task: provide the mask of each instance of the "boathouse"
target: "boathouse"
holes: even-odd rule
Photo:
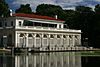
[[[3,47],[7,47],[24,48],[44,48],[48,49],[46,48],[59,47],[57,48],[63,47],[61,48],[71,47],[80,46],[81,44],[81,30],[79,30],[69,29],[67,25],[64,25],[65,21],[58,19],[56,15],[56,18],[49,17],[47,16],[43,16],[32,14],[16,13],[17,14],[13,14],[9,17],[5,17],[7,18],[1,17],[0,20],[0,46]]]

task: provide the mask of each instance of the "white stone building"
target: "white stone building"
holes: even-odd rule
[[[23,47],[24,48],[42,47],[71,47],[81,45],[81,30],[74,30],[66,28],[65,29],[64,22],[66,22],[56,18],[53,18],[45,16],[41,16],[32,14],[28,14],[18,13],[16,14],[14,14],[10,17],[5,18],[1,17],[0,20],[0,46],[11,47],[11,46],[21,48]]]

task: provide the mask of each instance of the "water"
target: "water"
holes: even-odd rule
[[[100,52],[96,52],[92,51],[90,52],[60,52],[44,53],[31,53],[33,54],[29,53],[28,54],[26,53],[13,55],[6,53],[0,53],[0,67],[100,67]]]

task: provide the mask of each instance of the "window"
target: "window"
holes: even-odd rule
[[[2,27],[2,22],[0,22],[0,27]]]
[[[32,34],[29,34],[28,37],[32,37]]]
[[[61,28],[61,25],[59,25],[59,28]]]
[[[63,38],[66,38],[66,35],[63,35]]]
[[[47,38],[47,35],[42,36],[45,38]]]
[[[57,35],[57,38],[60,38],[60,35]]]
[[[20,34],[20,37],[24,37],[24,34]]]
[[[26,26],[33,26],[33,22],[32,21],[24,20],[24,21],[23,25]]]
[[[50,35],[50,38],[54,38],[54,36],[52,35]]]
[[[13,21],[11,21],[11,26],[13,26]]]
[[[19,21],[19,26],[21,26],[21,21]]]
[[[7,26],[7,22],[5,22],[5,26]]]

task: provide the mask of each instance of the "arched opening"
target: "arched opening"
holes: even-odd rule
[[[26,42],[25,38],[26,39],[24,34],[21,33],[19,36],[19,42],[18,47],[25,47]]]
[[[25,34],[20,34],[19,38],[20,37],[23,37],[24,35]]]
[[[41,47],[41,38],[39,34],[36,34],[36,47]]]
[[[28,47],[33,47],[34,39],[32,35],[33,34],[28,34]]]
[[[75,45],[79,45],[79,42],[77,34],[75,37]]]
[[[32,37],[32,34],[29,34],[28,37]]]
[[[50,46],[54,46],[55,42],[54,35],[50,35]]]
[[[35,37],[40,38],[40,35],[38,34],[35,35],[37,36]]]
[[[43,38],[47,38],[47,35],[45,34],[44,33]]]
[[[63,45],[60,43],[62,43],[61,40],[62,42],[60,35],[57,35],[57,46]]]
[[[50,38],[54,38],[54,35],[50,35]]]
[[[63,38],[66,38],[66,35],[63,35]]]
[[[73,40],[71,35],[69,35],[69,46],[72,46],[73,44]]]
[[[42,40],[42,46],[46,47],[48,45],[48,41],[47,36],[48,35],[44,34]]]
[[[57,38],[60,38],[60,35],[57,35]]]
[[[65,46],[69,45],[67,43],[67,36],[65,35],[63,35],[63,45]]]

